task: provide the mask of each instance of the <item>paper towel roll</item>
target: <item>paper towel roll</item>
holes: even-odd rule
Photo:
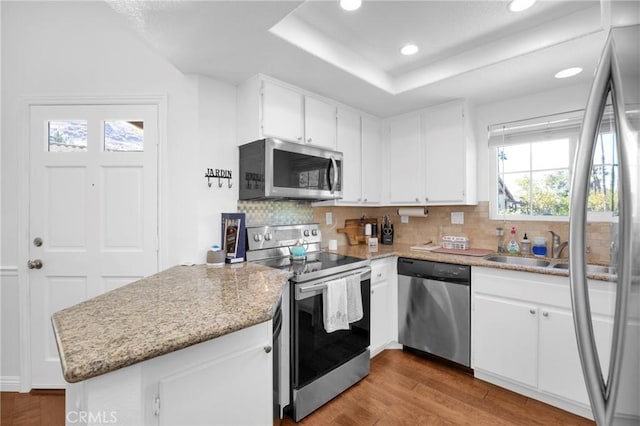
[[[397,212],[399,216],[422,217],[427,217],[428,215],[428,208],[426,207],[407,207],[405,208],[399,208]]]

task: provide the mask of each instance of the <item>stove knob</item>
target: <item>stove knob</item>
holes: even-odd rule
[[[262,240],[262,236],[259,234],[254,234],[254,237],[253,238],[255,242],[260,242]]]
[[[266,233],[264,236],[265,241],[270,241],[272,239],[272,235],[270,233]]]
[[[307,229],[305,230],[304,230],[303,234],[305,237],[309,237],[310,233],[311,232]]]
[[[312,231],[312,235],[315,236],[319,235],[318,234],[318,230],[317,229],[313,229]]]

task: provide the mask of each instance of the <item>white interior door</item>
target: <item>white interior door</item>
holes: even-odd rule
[[[158,109],[157,105],[49,105],[30,107],[30,225],[29,262],[32,388],[63,388],[64,384],[55,340],[52,333],[51,316],[54,312],[156,272],[158,268],[157,240],[158,232],[157,175]]]

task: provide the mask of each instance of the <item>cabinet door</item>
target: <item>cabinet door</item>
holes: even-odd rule
[[[574,326],[571,312],[543,307],[541,309],[539,343],[539,388],[544,391],[585,404],[589,404],[588,396],[580,363]],[[593,318],[594,333],[600,361],[604,372],[608,372],[610,345],[610,336],[611,322],[603,319]]]
[[[305,121],[305,143],[320,146],[334,150],[336,149],[336,107],[309,96],[305,96]]]
[[[388,290],[390,286],[387,281],[383,281],[371,286],[371,326],[370,349],[372,357],[381,351],[390,340],[390,311]]]
[[[380,135],[380,124],[378,120],[367,117],[362,117],[362,201],[367,204],[380,204],[382,196],[382,159],[383,155],[382,148],[382,143]]]
[[[341,202],[356,203],[361,202],[361,143],[360,120],[360,115],[350,110],[338,109],[337,132],[337,150],[343,153],[343,197]]]
[[[390,204],[421,204],[425,203],[424,194],[424,163],[422,154],[421,137],[421,119],[419,113],[394,119],[389,122],[389,174],[389,194]]]
[[[463,104],[458,102],[427,110],[424,114],[425,144],[426,155],[424,165],[425,175],[425,195],[428,199],[429,204],[451,203],[464,201],[466,154],[466,148],[464,127]]]
[[[509,300],[480,295],[474,295],[474,324],[473,331],[474,353],[474,364],[473,368],[480,369],[535,387],[537,383],[537,320],[538,312],[535,306]]]
[[[159,425],[207,425],[214,424],[235,425],[264,424],[272,418],[272,353],[266,353],[262,345],[207,363],[162,379],[159,383],[159,394],[160,400]],[[249,402],[251,409],[246,409]]]
[[[291,90],[265,80],[263,84],[262,107],[262,132],[264,137],[274,137],[296,142],[303,142],[303,96]]]

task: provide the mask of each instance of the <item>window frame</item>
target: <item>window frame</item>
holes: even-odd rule
[[[522,145],[536,143],[536,141],[524,141],[521,143],[499,144],[491,142],[491,132],[500,126],[505,126],[510,123],[489,126],[488,139],[489,143],[487,147],[489,158],[489,188],[490,192],[489,201],[489,219],[493,221],[527,221],[550,222],[570,222],[570,215],[557,216],[547,215],[501,214],[498,211],[499,207],[498,200],[498,185],[499,169],[498,150],[508,145]],[[599,212],[587,211],[587,220],[593,222],[618,223],[618,217],[613,211],[603,212]],[[569,137],[569,162],[568,169],[569,173],[568,178],[570,187],[574,168],[575,156],[579,137],[577,133],[575,136]],[[542,121],[562,116],[566,114],[572,114],[580,111],[572,111],[567,113],[563,113],[532,119]],[[533,169],[529,168],[528,172],[531,173]],[[543,141],[542,135],[540,142]]]

